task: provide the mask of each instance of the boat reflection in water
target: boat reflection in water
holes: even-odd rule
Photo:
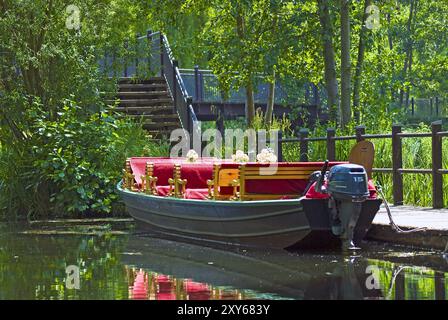
[[[367,259],[360,259],[335,255],[333,261],[328,261],[329,255],[289,253],[283,250],[266,252],[212,248],[146,237],[130,237],[121,261],[126,264],[130,286],[129,297],[133,299],[182,300],[235,299],[348,299],[383,298],[383,291],[366,284],[372,274],[366,273],[368,263]]]
[[[197,282],[190,279],[178,279],[165,275],[147,271],[142,269],[128,268],[127,270],[130,283],[132,284],[129,288],[129,298],[136,300],[225,300],[233,300],[252,299],[257,296],[240,290],[214,287],[208,284]]]

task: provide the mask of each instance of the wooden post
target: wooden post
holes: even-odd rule
[[[360,125],[355,127],[356,141],[358,142],[363,141],[365,140],[363,136],[365,133],[365,129],[367,128],[363,125]]]
[[[192,149],[194,148],[193,143],[193,137],[194,125],[191,112],[189,106],[192,105],[193,99],[191,96],[188,96],[186,100],[187,100],[187,113],[188,117],[187,122],[187,131],[189,132],[190,138],[190,148]]]
[[[317,85],[316,86],[313,82],[312,84],[313,92],[313,104],[317,107],[319,105],[320,101],[319,97],[319,93]]]
[[[306,140],[308,137],[308,133],[309,135],[308,129],[304,128],[305,129],[300,129],[299,133],[300,145],[300,161],[303,162],[308,162],[308,141]]]
[[[127,53],[129,44],[127,38],[124,42],[125,53],[124,62],[124,77],[128,77],[127,66]]]
[[[151,65],[152,49],[152,30],[148,29],[146,34],[148,45],[148,51],[149,49],[148,56],[148,61],[149,77],[152,73]]]
[[[195,65],[194,70],[194,75],[195,93],[194,97],[195,101],[199,101],[199,66],[197,65]]]
[[[442,121],[434,121],[431,125],[432,137],[432,180],[433,184],[432,191],[432,196],[433,208],[443,208],[443,175],[437,170],[442,169],[442,137],[436,133],[442,131]]]
[[[436,115],[439,116],[439,101],[438,97],[435,97],[435,103],[436,111]]]
[[[402,174],[398,170],[402,168],[402,143],[401,138],[396,134],[401,133],[401,125],[395,123],[392,127],[392,156],[393,178],[393,193],[394,205],[403,205],[403,183]]]
[[[162,78],[164,75],[164,50],[163,35],[164,34],[160,33],[160,67],[161,69],[160,72]]]
[[[278,143],[277,141],[278,149],[278,153],[277,158],[278,162],[283,162],[283,158],[282,143],[282,131],[280,130],[278,130]]]
[[[203,73],[199,71],[199,100],[202,101],[204,100],[204,78]]]
[[[138,72],[139,58],[139,39],[141,35],[142,34],[138,33],[136,35],[136,46],[135,55],[136,53],[135,62],[135,75],[138,76]]]
[[[216,127],[217,129],[220,133],[223,138],[225,134],[224,117],[224,109],[222,105],[221,105],[217,107],[217,112]]]
[[[177,85],[176,70],[178,66],[178,62],[177,60],[173,60],[172,62],[173,68],[172,73],[173,71],[173,80],[172,78],[173,84],[173,95],[174,105],[178,110],[177,101]],[[187,106],[188,108],[188,105]]]
[[[333,138],[335,137],[336,130],[333,128],[327,128],[327,138],[326,142],[327,146],[327,159],[330,161],[335,161],[336,155],[336,142]]]
[[[431,96],[430,101],[430,114],[432,117],[433,113],[433,99]]]
[[[395,300],[404,300],[405,298],[405,276],[404,269],[397,274],[397,275],[395,279]]]
[[[445,278],[443,273],[441,273],[438,277],[437,273],[434,277],[435,285],[435,300],[444,300],[446,299],[445,288]]]
[[[410,110],[412,110],[411,114],[413,115],[411,116],[414,116],[415,110],[415,104],[414,97],[412,97],[411,100],[411,105],[412,109]]]

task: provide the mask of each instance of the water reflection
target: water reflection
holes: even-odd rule
[[[372,245],[355,258],[335,253],[289,253],[282,251],[259,251],[224,248],[211,248],[154,238],[137,236],[40,236],[22,235],[12,231],[0,233],[0,299],[138,299],[161,300],[183,299],[196,300],[221,299],[439,299],[448,299],[448,264],[439,253],[423,252],[408,252],[381,245]],[[79,266],[80,290],[66,288],[66,271],[68,265]]]
[[[234,289],[215,287],[209,284],[196,282],[191,279],[177,279],[171,276],[161,274],[141,269],[126,267],[128,274],[129,283],[131,284],[129,288],[129,298],[137,300],[236,300],[253,299],[257,296],[248,292]]]

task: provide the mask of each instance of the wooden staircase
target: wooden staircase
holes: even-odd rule
[[[182,127],[165,79],[162,77],[155,77],[145,80],[137,80],[129,78],[121,78],[118,83],[118,93],[116,99],[120,102],[116,110],[128,116],[136,119],[142,121],[144,129],[148,131],[154,139],[161,139],[169,137],[172,130]],[[109,102],[114,102],[115,100]]]

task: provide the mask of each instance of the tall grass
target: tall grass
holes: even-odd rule
[[[403,152],[403,168],[414,169],[432,169],[431,138],[402,138]],[[432,179],[430,174],[403,174],[404,194],[404,204],[420,206],[432,206]],[[375,149],[375,153],[374,168],[392,168],[392,142],[390,138],[384,139],[376,139],[370,140],[374,143]],[[392,174],[388,173],[373,173],[373,180],[381,185],[388,200],[392,201],[393,184],[392,183]],[[309,142],[309,161],[323,161],[326,157],[326,142]],[[356,142],[353,140],[345,140],[341,141],[336,141],[336,160],[347,160],[351,149]],[[286,161],[297,161],[300,153],[298,143],[287,143],[283,145],[283,153]],[[402,131],[409,132],[430,132],[430,127],[426,125],[422,124],[416,128],[406,128]],[[373,134],[378,133],[391,133],[391,127],[387,128],[367,128],[367,133]],[[443,145],[443,167],[448,168],[448,146],[445,142]],[[325,136],[323,128],[319,127],[313,132],[312,136]],[[355,130],[342,131],[338,130],[337,135],[353,135]],[[448,188],[443,188],[445,207],[448,202]],[[448,183],[447,177],[444,177],[444,183]]]
[[[432,179],[430,174],[403,174],[404,204],[428,207],[432,205]],[[403,150],[403,168],[414,169],[432,169],[432,151],[431,138],[402,138]],[[371,139],[375,147],[375,153],[374,168],[392,168],[392,142],[390,138],[383,139]],[[263,123],[262,113],[257,113],[253,128],[258,129],[281,129],[284,137],[293,137],[294,133],[291,129],[291,122],[286,117],[280,118],[275,118],[271,127],[266,127]],[[374,183],[381,185],[388,201],[393,201],[393,186],[391,173],[373,173]],[[326,157],[326,141],[308,142],[308,161],[324,161]],[[288,142],[282,144],[282,149],[284,161],[299,161],[300,157],[299,142]],[[378,119],[376,124],[367,125],[366,134],[392,133],[392,119]],[[356,144],[355,140],[336,141],[336,159],[342,161],[347,160],[352,147]],[[334,127],[333,123],[326,125],[318,125],[310,131],[310,137],[325,137],[327,127]],[[422,123],[417,126],[404,127],[403,132],[431,132],[431,127],[426,124]],[[225,123],[226,128],[246,128],[243,120],[232,120]],[[353,123],[346,130],[336,129],[336,136],[352,135],[356,132]],[[448,168],[448,143],[444,142],[442,147],[443,161],[443,168]],[[444,205],[448,206],[448,187],[443,189]],[[444,185],[448,185],[448,177],[444,174]],[[208,123],[208,127],[213,126]]]

